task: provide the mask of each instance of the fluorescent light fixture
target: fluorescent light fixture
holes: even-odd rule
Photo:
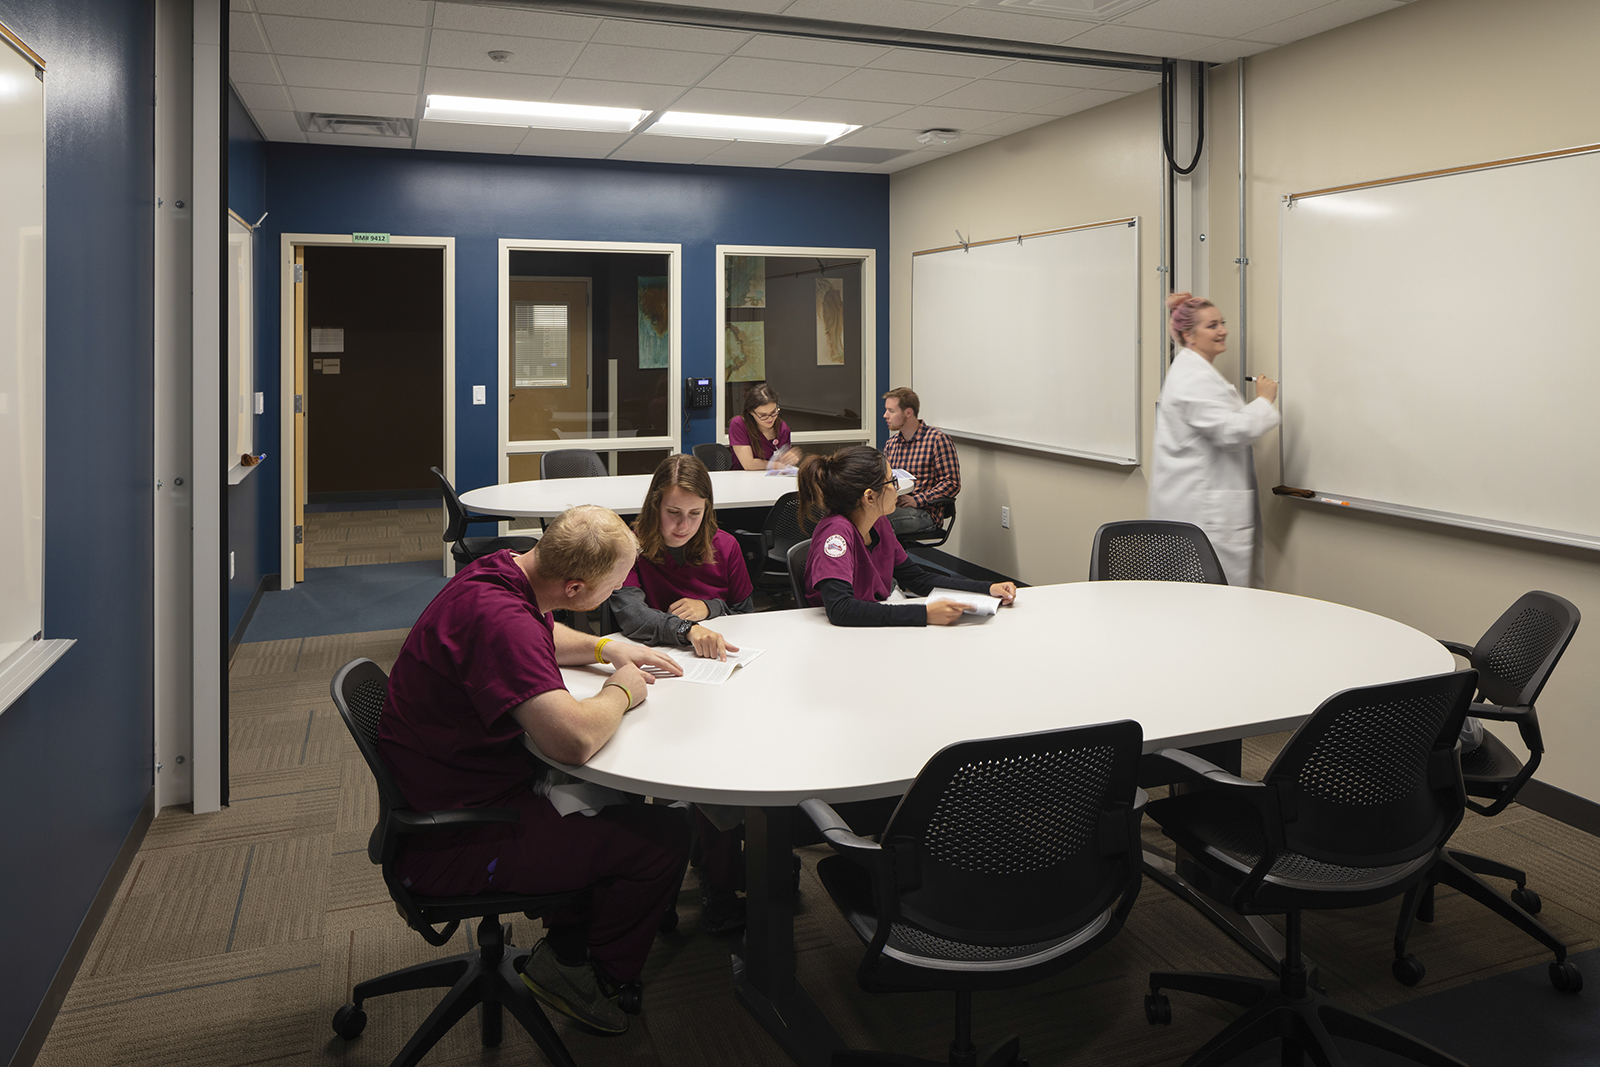
[[[647,115],[646,110],[484,98],[429,95],[424,115],[425,120],[605,132],[629,132]]]
[[[666,112],[643,133],[670,136],[779,143],[824,145],[861,127],[856,125],[832,123],[677,112]]]

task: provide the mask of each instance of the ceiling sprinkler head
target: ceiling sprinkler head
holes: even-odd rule
[[[504,50],[491,50],[486,54],[493,62],[501,64],[507,63],[513,56],[512,52]]]
[[[959,130],[941,128],[922,131],[916,138],[919,144],[926,145],[933,143],[946,144],[950,143],[960,136]]]

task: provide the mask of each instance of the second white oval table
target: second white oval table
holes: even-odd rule
[[[652,474],[532,480],[481,487],[461,494],[461,502],[470,510],[490,514],[551,519],[577,504],[596,504],[624,514],[636,513],[643,503]],[[715,508],[771,507],[781,495],[796,491],[797,481],[793,475],[770,475],[762,471],[710,471]]]

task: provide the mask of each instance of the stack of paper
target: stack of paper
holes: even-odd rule
[[[684,668],[683,680],[705,684],[722,685],[740,667],[750,663],[763,654],[764,649],[742,648],[738,652],[728,651],[726,661],[698,657],[692,649],[660,649]]]
[[[928,596],[926,601],[949,600],[962,605],[965,614],[986,615],[995,615],[1001,603],[1000,598],[973,592],[959,591],[935,587]]]

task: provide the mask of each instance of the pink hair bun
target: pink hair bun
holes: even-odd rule
[[[1181,305],[1193,299],[1193,295],[1187,291],[1180,293],[1172,293],[1166,300],[1166,305],[1169,310],[1175,310]]]

